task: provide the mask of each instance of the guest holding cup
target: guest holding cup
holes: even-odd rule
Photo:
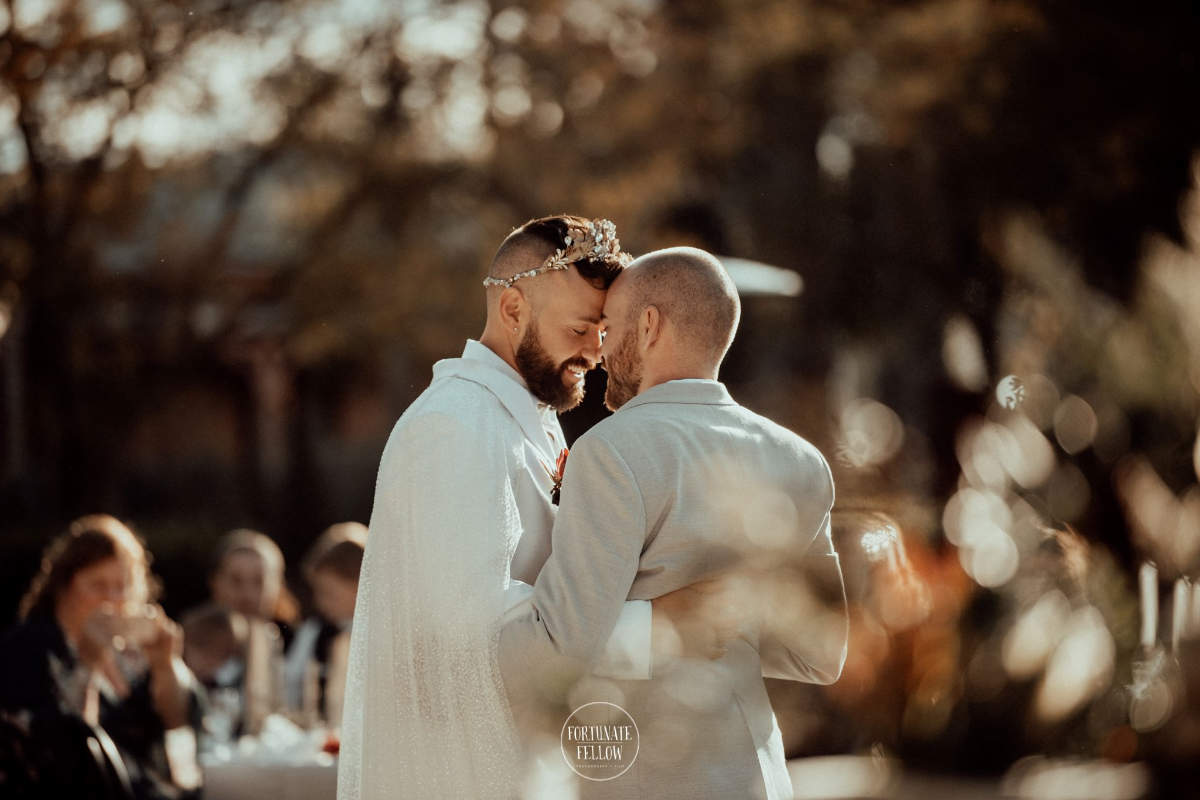
[[[93,794],[96,786],[71,784],[90,780],[84,767],[72,768],[71,753],[79,753],[88,737],[114,745],[118,753],[108,756],[119,778],[138,800],[187,797],[196,788],[167,757],[167,731],[196,726],[199,711],[194,679],[182,660],[182,631],[154,602],[157,586],[149,571],[149,557],[141,541],[126,525],[110,515],[98,514],[79,518],[45,550],[40,569],[20,604],[18,624],[0,638],[0,710],[30,736],[26,746],[35,765],[41,764],[40,784],[82,796]]]

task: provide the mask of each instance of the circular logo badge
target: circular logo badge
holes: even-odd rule
[[[592,781],[607,781],[621,776],[633,765],[640,748],[640,736],[636,724],[630,714],[616,704],[598,701],[580,706],[568,716],[560,735],[561,748],[566,763],[579,776]]]

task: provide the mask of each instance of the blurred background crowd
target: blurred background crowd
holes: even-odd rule
[[[790,270],[782,284],[743,282],[744,321],[721,376],[737,400],[811,438],[831,459],[839,492],[834,520],[852,607],[850,653],[843,679],[831,687],[771,686],[790,756],[865,754],[920,770],[996,777],[1035,756],[1139,766],[1106,783],[1111,796],[1183,796],[1200,753],[1200,120],[1197,4],[1023,0],[679,0],[293,0],[10,0],[0,4],[0,606],[13,624],[48,543],[84,513],[110,512],[148,546],[160,595],[132,596],[165,641],[193,637],[191,664],[213,688],[265,651],[290,664],[295,708],[329,699],[320,678],[290,647],[337,651],[328,624],[338,620],[346,565],[318,570],[321,548],[362,534],[333,524],[368,519],[378,458],[392,422],[428,382],[431,365],[483,329],[481,275],[498,241],[524,219],[560,211],[615,220],[626,251],[685,244]],[[602,417],[603,372],[595,372],[585,404],[563,418],[570,438]],[[264,589],[251,601],[233,588],[257,563]]]
[[[201,756],[229,761],[242,737],[270,738],[267,728],[285,719],[296,730],[323,732],[322,749],[336,755],[349,649],[349,638],[367,530],[360,522],[331,525],[310,548],[302,569],[314,613],[301,621],[297,601],[286,586],[283,556],[277,544],[261,532],[239,528],[220,538],[207,573],[211,598],[183,614],[178,624],[156,602],[162,587],[152,570],[153,557],[135,533],[111,515],[93,514],[79,518],[49,544],[18,610],[18,622],[0,638],[0,794],[11,799],[78,796],[151,800],[202,796]]]

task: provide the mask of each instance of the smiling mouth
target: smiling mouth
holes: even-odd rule
[[[565,371],[577,381],[583,380],[587,371],[585,368],[577,367],[568,367]]]

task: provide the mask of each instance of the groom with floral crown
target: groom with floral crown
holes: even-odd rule
[[[567,442],[556,416],[582,401],[585,374],[598,364],[604,333],[602,315],[606,291],[632,257],[622,251],[612,221],[553,215],[527,222],[508,235],[496,252],[486,279],[487,321],[480,340],[468,340],[461,357],[437,362],[431,383],[398,420],[382,455],[353,625],[339,763],[339,800],[366,798],[519,797],[525,769],[497,661],[500,616],[526,598],[548,554]],[[630,681],[650,678],[653,633],[668,630],[697,654],[715,657],[733,633],[709,613],[720,592],[699,584],[652,601],[626,601],[594,672]]]

